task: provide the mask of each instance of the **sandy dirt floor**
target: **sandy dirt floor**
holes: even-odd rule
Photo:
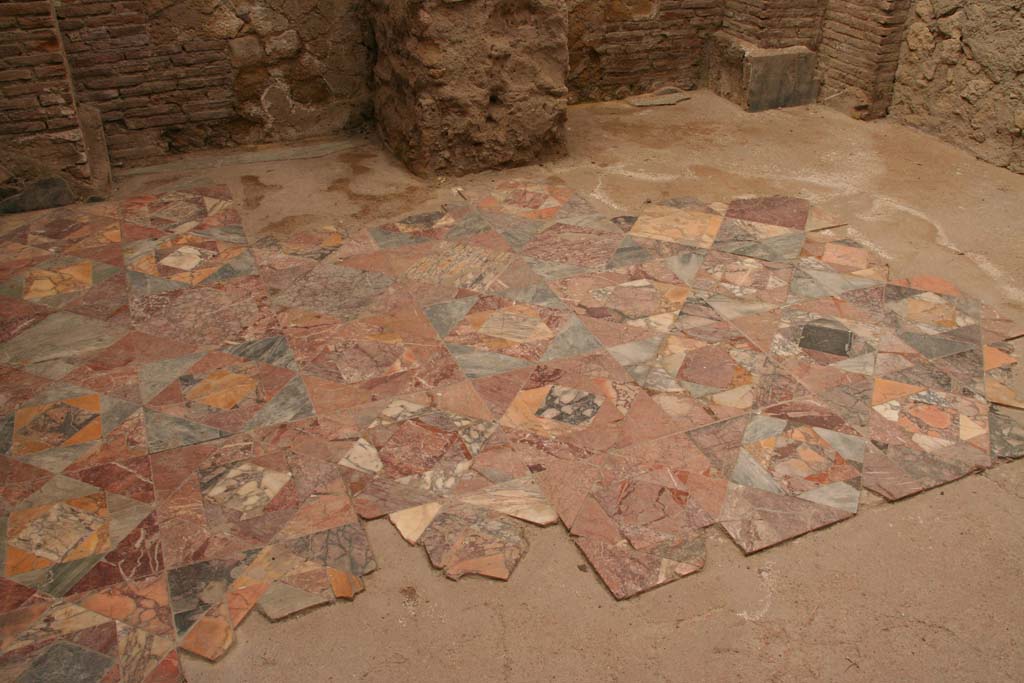
[[[352,604],[336,604],[272,625],[254,613],[239,631],[234,649],[217,665],[186,659],[189,681],[596,680],[600,681],[761,680],[1020,680],[1024,658],[1024,462],[1017,462],[890,506],[866,492],[857,518],[747,558],[724,536],[712,539],[704,572],[629,601],[616,603],[592,573],[561,527],[529,530],[531,549],[508,584],[470,578],[455,584],[431,569],[421,549],[407,546],[386,520],[368,524],[369,534],[381,568],[367,579],[367,590]],[[228,184],[241,200],[250,238],[272,229],[332,222],[370,224],[484,191],[499,179],[531,177],[563,180],[611,215],[634,215],[645,202],[686,195],[709,201],[777,193],[802,196],[851,223],[851,235],[889,259],[895,277],[924,273],[941,274],[1008,316],[1024,321],[1024,177],[979,162],[965,152],[893,123],[861,123],[819,106],[751,115],[708,93],[670,108],[635,109],[620,103],[576,106],[570,112],[570,157],[544,166],[426,182],[410,175],[370,140],[261,149],[251,154],[205,153],[119,180],[119,197],[215,181]]]

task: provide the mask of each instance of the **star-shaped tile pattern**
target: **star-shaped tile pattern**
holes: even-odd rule
[[[574,315],[561,307],[557,308],[520,302],[503,296],[486,296],[459,299],[448,304],[433,305],[427,313],[444,334],[444,342],[468,378],[477,378],[548,360],[574,355],[599,348],[599,344]]]
[[[814,391],[824,391],[837,386],[849,384],[874,374],[880,336],[878,329],[871,324],[824,316],[795,307],[789,307],[783,313],[779,327],[770,349],[771,355],[792,374]]]
[[[210,283],[239,276],[252,274],[255,270],[252,255],[244,245],[205,238],[193,232],[162,239],[146,240],[134,243],[128,247],[127,268],[136,278],[137,286],[172,289],[181,286],[194,286],[205,282]],[[156,278],[158,282],[151,282],[148,278]]]
[[[166,439],[157,426],[171,421],[179,431],[191,424],[204,425],[225,435],[252,428],[293,421],[312,415],[312,408],[303,382],[296,372],[289,368],[240,355],[236,352],[210,352],[192,363],[193,357],[160,363],[158,368],[144,366],[139,372],[156,377],[169,366],[180,365],[185,370],[146,402],[153,418],[150,425],[155,433],[151,432],[151,442]],[[155,410],[169,419],[156,419]],[[174,445],[188,445],[187,441]]]
[[[610,272],[581,275],[550,283],[551,289],[577,313],[585,326],[605,345],[609,347],[646,338],[669,331],[673,326],[689,295],[691,288],[670,275],[656,279],[645,277],[635,278],[628,268],[626,273]]]
[[[868,446],[867,440],[852,429],[838,416],[819,404],[801,401],[785,403],[769,408],[754,416],[746,426],[738,455],[730,478],[732,482],[783,496],[791,496],[853,513],[858,509],[862,465]]]
[[[890,499],[898,499],[992,466],[989,433],[989,418],[986,402],[977,398],[947,394],[922,387],[879,378],[875,380],[869,426],[871,439],[879,446],[879,452],[873,454],[865,464],[864,486]]]

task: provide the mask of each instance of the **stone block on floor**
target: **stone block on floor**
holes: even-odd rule
[[[806,47],[764,48],[719,31],[712,37],[707,47],[705,80],[708,88],[751,112],[809,104],[816,102],[819,85],[816,75],[817,54]]]

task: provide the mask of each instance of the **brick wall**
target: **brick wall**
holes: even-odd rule
[[[243,4],[208,0],[0,0],[0,163],[15,153],[59,169],[83,182],[90,178],[75,103],[99,109],[113,162],[120,166],[190,149],[328,135],[368,121],[372,115],[371,78],[374,49],[365,0],[251,0]],[[670,84],[686,88],[699,86],[708,38],[719,29],[767,48],[805,45],[818,50],[823,101],[864,117],[884,116],[889,108],[912,0],[569,0],[570,90],[575,101],[612,99]],[[931,129],[961,130],[924,110],[933,97],[947,94],[927,76],[943,70],[953,58],[941,19],[961,11],[969,19],[990,6],[1019,18],[1018,0],[917,0],[914,6],[931,19],[912,22],[916,37],[939,36],[924,51],[904,47],[903,60],[921,66],[908,69],[903,91],[924,90],[927,96],[900,100],[904,119]],[[959,75],[967,79],[960,99],[981,99],[985,86],[971,69],[991,70],[974,57],[973,45],[962,41]],[[989,133],[975,126],[968,131],[979,147],[991,148]],[[1019,113],[1014,109],[1012,123],[1000,122],[998,131],[1019,131]],[[1022,41],[1015,39],[999,51],[1019,52]],[[984,21],[977,20],[971,29],[984,41]],[[935,101],[952,103],[947,108],[964,108],[953,96]],[[995,91],[1006,79],[989,78]],[[957,116],[965,120],[979,113],[968,111]]]
[[[750,42],[756,43],[764,28],[764,21],[762,17],[764,0],[725,0],[724,5],[722,30],[729,34]]]
[[[163,45],[154,44],[148,26],[144,3],[139,0],[64,0],[56,8],[80,103],[93,105],[101,111],[112,162],[121,164],[165,154],[172,149],[169,131],[197,125],[216,126],[225,124],[235,116],[231,69],[225,41],[190,40]],[[204,145],[216,145],[227,140],[210,137],[197,141]]]
[[[167,154],[202,148],[295,139],[331,134],[365,121],[370,110],[370,50],[365,31],[362,0],[338,0],[327,4],[313,0],[262,0],[230,10],[222,3],[211,3],[200,12],[196,2],[149,3],[138,0],[58,0],[57,13],[80,102],[95,105],[102,113],[111,159],[115,165],[130,165]]]
[[[845,108],[866,118],[885,117],[891,102],[894,79],[899,60],[900,46],[910,6],[910,0],[829,0],[823,21],[819,51],[819,63],[822,82],[822,98],[828,100],[835,99]]]
[[[811,47],[817,46],[826,0],[767,0],[766,7],[768,20],[760,43],[762,47],[773,48],[788,47],[800,45]]]
[[[570,5],[570,70],[569,85],[575,100],[605,100],[647,91],[663,85],[691,88],[699,85],[704,46],[707,37],[721,26],[722,0],[571,0]]]
[[[812,47],[817,43],[820,30],[821,19],[827,0],[724,0],[723,31],[764,48],[780,48],[800,45]]]
[[[65,173],[73,180],[85,182],[89,177],[81,131],[76,117],[73,92],[54,19],[49,1],[16,2],[0,0],[0,163],[16,168],[25,164],[42,166]]]
[[[570,4],[570,87],[576,101],[612,99],[670,84],[690,89],[700,84],[706,44],[710,35],[720,29],[732,35],[767,48],[801,45],[813,47],[817,44],[826,0],[573,0]]]

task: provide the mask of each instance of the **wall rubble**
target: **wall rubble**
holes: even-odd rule
[[[426,175],[458,175],[500,167],[522,165],[564,154],[568,93],[566,82],[568,59],[566,0],[410,0],[398,4],[389,0],[372,0],[372,15],[378,52],[374,85],[378,132],[384,143],[415,172]]]
[[[921,0],[915,3],[902,46],[891,114],[897,120],[936,135],[969,150],[983,160],[1024,174],[1024,5],[1018,0]]]

